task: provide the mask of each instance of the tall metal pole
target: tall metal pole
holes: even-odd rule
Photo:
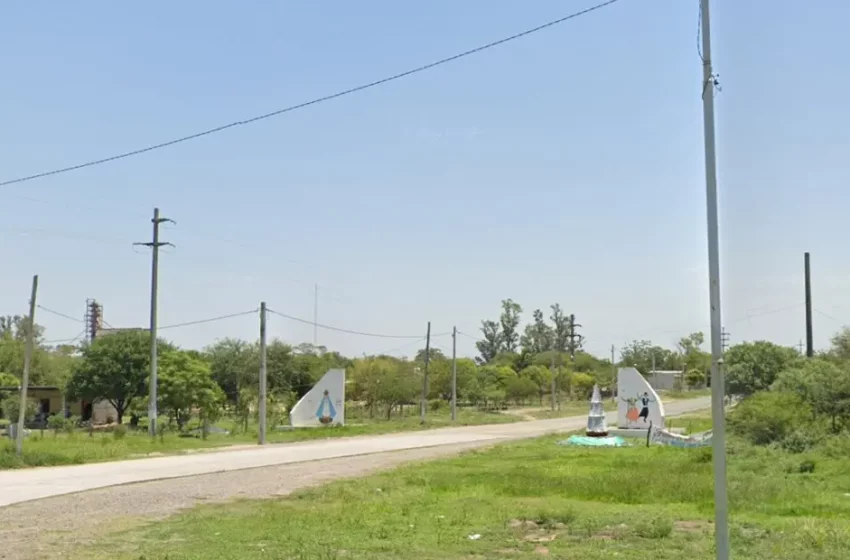
[[[452,334],[452,348],[451,371],[451,420],[454,422],[457,416],[457,381],[456,358],[456,347],[457,331],[456,327],[453,327]]]
[[[318,284],[315,284],[314,295],[314,320],[313,345],[316,346],[317,344],[318,314]]]
[[[36,274],[33,278],[27,327],[23,370],[21,383],[20,404],[16,434],[16,452],[19,456],[22,454],[26,412],[27,394],[32,353],[33,349],[35,333],[35,319],[36,300],[38,284],[38,277]]]
[[[420,419],[423,424],[425,421],[427,404],[428,388],[428,374],[430,354],[430,340],[431,324],[429,320],[427,324],[426,342],[424,366],[423,382],[420,409]]]
[[[810,254],[807,251],[804,255],[805,279],[805,302],[806,324],[806,356],[810,358],[814,356],[813,339],[812,305],[811,286]]]
[[[266,318],[267,314],[265,301],[260,303],[260,359],[259,382],[259,399],[258,412],[259,418],[258,443],[263,446],[266,442],[267,424],[267,353],[266,330]]]
[[[151,294],[150,313],[150,332],[151,344],[148,418],[149,416],[149,434],[155,438],[157,431],[157,386],[158,382],[157,345],[157,309],[158,287],[159,248],[166,245],[174,246],[167,242],[161,242],[159,236],[159,227],[161,223],[167,222],[176,223],[172,220],[160,217],[159,208],[155,208],[152,220],[153,228],[153,238],[151,243],[137,243],[133,245],[143,245],[152,248]]]
[[[715,139],[714,96],[716,83],[711,60],[711,45],[709,0],[701,0],[701,8],[703,80],[701,86],[703,102],[706,190],[707,226],[712,364],[711,362],[712,394],[713,452],[716,554],[717,560],[729,560],[730,550],[727,511],[727,487],[724,404],[725,396],[721,327],[722,323],[720,289],[718,214]]]

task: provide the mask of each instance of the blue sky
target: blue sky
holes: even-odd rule
[[[249,310],[263,300],[280,312],[311,319],[314,283],[320,283],[319,321],[349,329],[406,335],[457,328],[474,335],[481,318],[496,318],[501,298],[514,298],[530,313],[557,301],[583,325],[588,349],[601,355],[635,337],[670,346],[678,336],[708,327],[703,150],[699,60],[696,48],[697,0],[623,0],[616,5],[515,42],[394,83],[171,148],[85,170],[0,188],[0,312],[25,312],[31,274],[40,274],[40,304],[79,317],[87,297],[98,298],[113,326],[147,326],[150,255],[131,243],[148,240],[153,206],[179,223],[162,231],[178,247],[162,256],[160,320],[165,325]],[[126,151],[318,97],[459,52],[588,7],[594,0],[517,2],[497,1],[230,2],[212,1],[121,3],[102,1],[79,3],[6,2],[0,9],[0,181]],[[850,6],[838,0],[810,1],[713,1],[714,60],[723,89],[717,100],[723,312],[733,342],[763,338],[790,345],[804,337],[802,252],[813,254],[816,345],[821,348],[850,315],[850,266],[840,234],[848,202],[846,156],[850,133],[844,34]],[[246,317],[162,332],[184,346],[197,348],[224,336],[256,337],[256,318]],[[392,350],[407,342],[319,331],[319,342],[352,355]],[[273,316],[269,332],[292,342],[311,341],[313,328]],[[49,339],[73,338],[82,326],[39,311]],[[458,339],[461,354],[474,354],[471,339]],[[449,349],[449,337],[434,342]]]

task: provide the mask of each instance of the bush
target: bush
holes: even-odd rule
[[[802,453],[816,446],[822,439],[822,435],[811,429],[805,427],[794,430],[782,439],[779,445],[782,449],[791,453]]]
[[[648,539],[661,539],[669,537],[673,531],[673,522],[669,518],[657,517],[648,521],[644,520],[639,521],[635,527],[635,531],[638,536]]]
[[[806,422],[811,416],[811,411],[807,404],[798,396],[793,394],[780,392],[760,392],[742,401],[729,415],[729,427],[732,432],[756,445],[765,445],[781,441],[791,434],[798,427],[801,422]]]
[[[448,404],[444,400],[440,399],[432,399],[428,401],[429,410],[434,412],[442,410]]]
[[[706,385],[706,374],[702,371],[695,369],[691,369],[686,373],[685,378],[688,387],[692,389],[701,387]]]
[[[112,432],[114,439],[118,440],[122,439],[126,436],[128,429],[126,425],[121,424],[115,426]]]

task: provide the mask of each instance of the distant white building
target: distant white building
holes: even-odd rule
[[[656,390],[671,390],[675,388],[677,381],[682,381],[683,373],[677,370],[652,370],[647,373],[646,378],[651,387]],[[683,382],[681,385],[684,386]]]

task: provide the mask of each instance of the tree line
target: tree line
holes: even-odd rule
[[[559,399],[587,398],[594,384],[611,390],[616,366],[633,366],[643,373],[656,369],[683,371],[682,388],[708,386],[711,356],[703,350],[704,336],[700,331],[681,338],[672,350],[638,339],[621,348],[617,364],[586,352],[574,317],[557,304],[550,305],[548,318],[539,308],[533,311],[531,321],[522,325],[522,306],[511,299],[502,300],[499,318],[482,320],[476,358],[459,358],[456,363],[458,401],[464,405],[492,408],[512,403],[545,404],[553,395]],[[346,368],[348,376],[347,398],[362,404],[370,415],[390,417],[420,400],[426,368],[425,349],[420,349],[411,359],[384,355],[350,358],[324,347],[273,340],[266,346],[270,408],[283,414],[330,368]],[[228,337],[200,350],[182,349],[167,340],[160,340],[158,409],[181,429],[192,419],[206,421],[228,413],[247,424],[256,409],[260,357],[258,343]],[[69,399],[106,400],[115,407],[118,422],[124,422],[128,413],[144,416],[147,407],[150,335],[144,331],[116,332],[82,344],[53,346],[44,342],[44,329],[36,324],[31,384],[62,387]],[[800,357],[798,351],[763,341],[732,346],[725,355],[729,393],[748,395],[771,388],[779,375]],[[0,317],[0,386],[16,387],[21,377],[27,320],[17,317]],[[427,359],[429,407],[442,407],[451,399],[452,363],[440,349],[431,348]],[[846,332],[835,339],[833,349],[818,359],[840,369],[850,358],[850,335]]]

